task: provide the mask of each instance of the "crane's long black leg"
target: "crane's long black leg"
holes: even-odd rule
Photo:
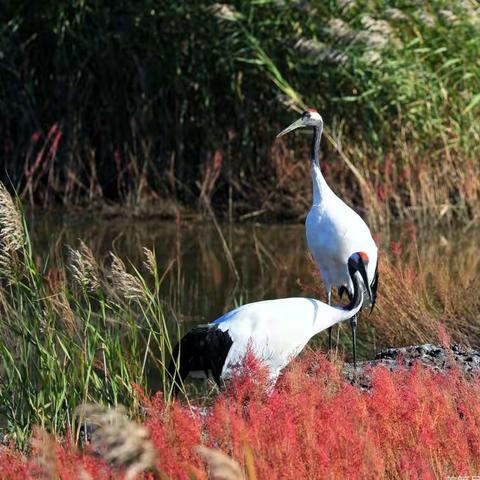
[[[333,337],[333,327],[329,327],[328,329],[329,341],[329,351],[331,355],[331,353],[333,346],[332,335]],[[327,293],[327,299],[328,305],[331,305],[331,291],[330,289]]]
[[[220,391],[224,390],[225,388],[225,384],[221,377],[222,368],[217,368],[213,365],[212,364],[211,373],[212,371],[212,376],[214,380]]]
[[[353,356],[353,360],[354,370],[356,373],[356,335],[357,319],[357,315],[356,315],[351,318],[350,322],[352,333],[352,338]]]

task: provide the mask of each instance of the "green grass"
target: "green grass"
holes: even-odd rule
[[[2,361],[0,380],[0,414],[9,438],[23,445],[35,424],[57,433],[62,433],[73,424],[73,412],[79,405],[90,402],[112,405],[125,405],[133,415],[138,414],[138,394],[135,389],[135,384],[148,392],[151,388],[147,373],[148,368],[155,369],[156,384],[168,402],[171,397],[171,380],[166,371],[172,350],[179,334],[177,326],[167,322],[160,299],[161,279],[154,253],[145,248],[145,263],[151,278],[144,278],[138,270],[132,266],[132,273],[127,272],[124,263],[113,253],[110,267],[100,267],[88,247],[81,242],[78,249],[71,248],[68,262],[69,276],[60,259],[39,259],[35,257],[27,227],[19,210],[1,184],[0,221],[1,260],[0,313],[0,354]]]

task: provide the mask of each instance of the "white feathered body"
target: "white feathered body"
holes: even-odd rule
[[[331,291],[332,287],[345,286],[352,295],[353,291],[353,284],[348,272],[347,260],[354,252],[365,252],[369,258],[367,270],[367,275],[370,285],[374,281],[378,258],[378,250],[368,227],[361,217],[338,197],[327,185],[323,178],[316,178],[314,173],[314,194],[316,186],[321,191],[321,195],[314,195],[314,202],[306,218],[306,235],[308,247],[319,269],[327,292]],[[369,304],[369,298],[365,296],[365,302]]]
[[[333,307],[314,299],[298,297],[264,301],[247,304],[225,314],[211,324],[228,333],[232,339],[233,343],[227,356],[221,375],[222,379],[229,377],[234,367],[239,364],[249,349],[268,369],[271,379],[275,381],[281,371],[305,346],[314,335],[343,320],[350,318],[357,312],[358,308],[350,311],[337,307]]]

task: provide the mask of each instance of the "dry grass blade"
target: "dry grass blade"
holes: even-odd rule
[[[85,245],[81,240],[80,242],[80,246],[78,250],[68,247],[68,266],[76,282],[83,288],[92,293],[96,291],[100,288],[99,271],[98,265],[94,256],[90,248]]]
[[[134,276],[126,271],[126,268],[124,262],[112,252],[109,252],[112,258],[111,271],[111,278],[113,287],[120,296],[130,300],[135,299],[140,299],[144,297],[144,291],[141,282]]]
[[[233,459],[220,450],[202,446],[198,446],[196,449],[198,453],[207,463],[210,471],[210,477],[213,480],[245,480],[245,476],[239,464]]]
[[[86,422],[94,427],[91,442],[93,449],[99,453],[103,459],[113,466],[125,469],[125,480],[130,480],[143,471],[154,468],[157,453],[151,440],[147,428],[128,419],[123,408],[119,407],[115,409],[97,405],[87,404],[78,408],[77,412],[80,422]]]
[[[251,447],[247,444],[245,444],[245,451],[244,455],[245,461],[245,468],[247,475],[248,480],[257,480],[257,478],[253,453]]]

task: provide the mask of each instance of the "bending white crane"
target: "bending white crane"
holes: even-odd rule
[[[310,298],[288,298],[263,301],[247,304],[233,310],[207,325],[195,327],[184,336],[174,349],[169,369],[177,393],[180,385],[190,372],[196,378],[205,378],[211,375],[218,385],[222,387],[222,381],[231,376],[232,369],[240,363],[249,350],[268,368],[270,380],[274,384],[283,368],[297,356],[311,338],[318,333],[344,320],[348,320],[357,314],[364,304],[364,283],[368,284],[367,280],[368,258],[364,252],[357,252],[350,256],[347,269],[352,286],[352,297],[349,305],[342,307],[334,307]],[[367,289],[368,295],[372,293]]]
[[[378,284],[378,251],[369,229],[361,217],[335,194],[328,185],[323,176],[319,162],[320,142],[323,130],[323,119],[315,109],[311,108],[302,114],[301,118],[296,121],[277,135],[277,138],[298,128],[309,127],[313,128],[313,137],[311,153],[311,169],[313,192],[312,206],[306,218],[306,234],[308,247],[320,271],[327,294],[328,305],[331,304],[332,287],[338,288],[340,296],[345,292],[351,298],[354,291],[353,284],[348,272],[347,261],[353,252],[365,252],[370,260],[368,265],[367,274],[368,281],[367,288],[371,289],[372,294],[371,298],[365,298],[366,305],[370,305],[372,310],[375,303]],[[356,335],[357,315],[351,317],[351,321],[354,366],[356,367]],[[332,328],[329,328],[329,347],[332,348]]]

